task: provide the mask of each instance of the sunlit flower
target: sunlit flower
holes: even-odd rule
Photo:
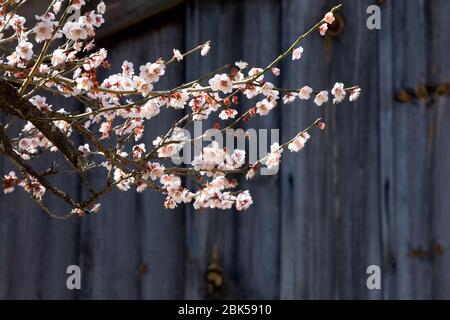
[[[326,91],[322,91],[316,95],[314,102],[317,106],[321,106],[328,101],[328,92]]]
[[[77,22],[67,22],[64,26],[62,30],[62,31],[65,35],[67,39],[75,41],[79,40],[83,40],[87,38],[87,33],[86,28]]]
[[[328,25],[326,23],[322,24],[319,28],[319,31],[321,36],[325,36],[326,33],[328,29]]]
[[[238,112],[237,111],[237,110],[229,108],[224,110],[219,114],[219,118],[223,119],[221,120],[234,119]]]
[[[271,145],[271,152],[269,153],[265,162],[266,165],[268,169],[276,168],[278,167],[281,160],[281,155],[283,151],[283,148],[280,148],[280,146],[277,142]]]
[[[36,42],[42,42],[42,41],[50,39],[52,36],[53,30],[53,26],[51,22],[47,21],[41,21],[33,28],[33,32],[37,33],[36,34]]]
[[[209,41],[202,47],[201,52],[201,56],[206,56],[208,53],[210,49],[210,45]]]
[[[349,100],[353,102],[354,101],[356,101],[359,97],[361,93],[361,89],[360,88],[356,88],[352,90],[350,95]]]
[[[2,188],[4,193],[9,193],[13,192],[19,180],[16,176],[16,172],[12,171],[8,174],[3,176],[3,181]]]
[[[66,53],[65,55],[64,50],[60,49],[56,49],[53,53],[52,55],[51,62],[54,67],[56,67],[61,64],[65,62],[67,58]]]
[[[183,60],[183,56],[179,50],[177,49],[173,49],[174,58],[179,62],[179,61]]]
[[[104,2],[100,2],[97,6],[97,12],[101,14],[105,14],[106,10],[106,6]]]
[[[21,41],[16,48],[16,51],[20,57],[21,58],[25,60],[29,60],[32,58],[33,54],[33,49],[32,51],[33,46],[30,42],[22,41]]]
[[[149,83],[153,83],[159,81],[160,76],[164,75],[165,73],[165,65],[161,63],[147,63],[146,65],[140,66],[140,72],[139,77],[143,79],[147,82]]]
[[[307,100],[310,99],[310,96],[313,91],[313,89],[312,88],[308,86],[305,86],[301,88],[299,92],[299,99],[303,100]]]
[[[335,18],[332,12],[329,12],[325,15],[324,20],[325,22],[329,24],[332,24],[335,20]]]
[[[239,61],[235,62],[235,65],[241,70],[245,69],[246,67],[247,69],[248,63],[241,60],[242,61]]]
[[[253,201],[251,196],[248,190],[245,191],[240,193],[239,193],[237,197],[236,198],[236,210],[241,211],[248,209],[251,204],[253,204]]]
[[[334,97],[333,102],[334,104],[339,103],[343,101],[346,95],[346,91],[344,89],[344,84],[342,83],[336,83],[333,88],[331,92],[332,93]]]
[[[233,88],[233,85],[231,80],[228,75],[224,74],[218,74],[213,77],[213,78],[209,80],[209,84],[211,85],[211,89],[214,91],[220,91],[224,93],[231,93]]]
[[[309,140],[310,136],[307,132],[303,133],[294,138],[294,140],[288,145],[288,149],[292,152],[298,152],[304,148],[306,142]]]
[[[273,109],[274,105],[266,99],[264,99],[256,104],[256,111],[259,115],[264,116],[266,115]]]
[[[292,60],[299,60],[302,56],[303,50],[304,52],[303,46],[302,48],[301,46],[297,48],[292,51]]]

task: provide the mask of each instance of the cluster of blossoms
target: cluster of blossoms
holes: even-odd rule
[[[254,163],[246,163],[246,150],[228,150],[215,141],[201,148],[201,152],[186,166],[171,165],[170,158],[178,156],[185,145],[193,142],[184,129],[194,121],[200,121],[216,116],[222,121],[232,121],[231,127],[255,117],[265,116],[281,105],[314,98],[316,106],[324,106],[332,98],[334,104],[343,102],[347,96],[351,102],[357,100],[361,90],[355,86],[346,88],[342,83],[336,83],[332,89],[315,91],[309,86],[293,89],[278,88],[269,78],[279,76],[281,72],[275,65],[283,58],[292,54],[292,60],[300,60],[305,51],[299,44],[305,36],[300,36],[290,48],[267,66],[250,68],[246,62],[240,61],[197,79],[167,90],[154,89],[171,64],[183,61],[187,55],[197,53],[206,56],[211,48],[209,41],[185,53],[175,48],[170,59],[160,58],[135,67],[132,61],[124,61],[118,73],[112,74],[101,80],[97,78],[97,70],[110,68],[107,49],[95,50],[94,36],[97,29],[103,24],[106,7],[103,1],[94,9],[80,14],[86,4],[84,0],[54,0],[44,14],[35,16],[35,21],[28,29],[26,19],[18,14],[18,9],[25,1],[3,1],[0,13],[0,45],[9,47],[11,52],[0,58],[0,75],[1,87],[11,91],[12,96],[17,98],[17,106],[11,103],[1,111],[14,116],[25,123],[16,138],[8,138],[9,125],[1,123],[0,128],[2,150],[24,176],[19,179],[14,172],[4,176],[2,186],[4,193],[10,193],[19,185],[48,213],[52,211],[44,206],[42,199],[46,190],[59,197],[71,206],[70,215],[82,215],[100,210],[99,198],[114,188],[124,192],[133,189],[140,193],[150,188],[166,195],[164,207],[172,209],[183,203],[192,203],[195,209],[210,208],[245,210],[253,203],[249,190],[238,190],[237,175],[245,175],[247,179],[253,178],[262,164],[270,168],[278,167],[284,148],[298,153],[310,138],[308,131],[315,126],[324,129],[326,124],[319,120],[286,143],[272,145],[269,153]],[[51,168],[41,171],[32,169],[32,160],[48,152],[61,152],[72,171],[81,177],[89,192],[89,197],[83,201],[70,198],[63,192],[51,186],[45,176],[58,173]],[[144,138],[145,124],[162,113],[164,109],[182,110],[183,117],[166,132],[156,137],[149,143]],[[48,94],[77,99],[85,108],[82,112],[59,109],[46,102]],[[93,170],[103,170],[106,175],[104,188],[97,190],[90,184],[87,174]],[[322,20],[316,29],[324,36],[328,24],[333,24],[335,7]],[[242,99],[249,99],[251,107],[239,114],[237,107]],[[29,100],[26,113],[16,112],[23,99]],[[85,140],[78,146],[70,139],[74,132]]]
[[[19,179],[16,175],[14,171],[11,171],[8,175],[4,175],[3,179],[2,188],[5,194],[13,192],[17,186],[22,187],[26,192],[30,194],[35,198],[41,200],[46,192],[46,188],[40,184],[38,180],[32,176],[26,175],[23,179]]]

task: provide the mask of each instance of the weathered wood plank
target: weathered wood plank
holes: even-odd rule
[[[290,60],[282,66],[288,73],[283,80],[283,86],[309,85],[318,90],[331,88],[337,80],[349,85],[358,84],[367,89],[358,104],[345,103],[337,107],[329,105],[322,112],[311,101],[302,106],[288,106],[282,114],[283,141],[287,140],[318,117],[323,116],[329,126],[325,133],[313,131],[311,141],[302,155],[285,155],[282,180],[282,210],[281,294],[281,298],[361,298],[369,296],[365,283],[367,265],[380,263],[378,192],[378,137],[370,133],[377,130],[377,93],[371,90],[376,84],[376,77],[360,77],[360,73],[376,74],[377,66],[366,62],[376,58],[376,34],[370,34],[363,23],[366,2],[343,1],[343,10],[338,14],[344,18],[345,24],[341,34],[334,38],[321,38],[317,33],[304,42],[305,53],[299,64],[289,68]],[[302,2],[291,1],[284,4],[283,42],[285,47],[323,15],[330,6],[328,1]]]
[[[395,234],[394,241],[396,268],[396,297],[404,299],[427,299],[431,297],[431,287],[432,265],[431,260],[419,256],[414,257],[414,252],[425,252],[430,245],[431,237],[431,225],[432,207],[429,206],[431,177],[429,169],[431,165],[430,153],[431,149],[429,132],[431,115],[425,104],[415,102],[411,104],[395,103],[395,131],[394,135],[395,149],[394,215],[393,220]],[[428,35],[429,24],[431,17],[427,17],[427,1],[417,1],[413,3],[406,1],[399,1],[394,3],[394,41],[397,45],[394,56],[394,72],[395,76],[394,87],[396,92],[405,88],[415,88],[427,79],[427,57],[429,48]]]
[[[139,196],[133,190],[127,193],[116,191],[107,197],[103,202],[101,213],[97,216],[83,218],[81,251],[80,260],[85,271],[85,281],[86,289],[81,298],[127,298],[158,299],[183,298],[183,270],[184,218],[182,208],[171,212],[163,208],[163,197],[150,189]],[[158,24],[145,23],[135,28],[107,39],[102,44],[108,48],[111,63],[114,67],[110,72],[118,72],[124,59],[133,62],[137,73],[141,64],[155,60],[159,57],[171,57],[173,47],[183,49],[183,35],[182,31],[183,13],[179,11],[171,12],[171,18],[159,20]],[[152,141],[172,124],[182,114],[163,108],[158,118],[152,119],[148,122],[144,136],[140,143],[145,143],[148,149],[152,147]],[[172,64],[157,86],[166,89],[177,84],[181,84],[183,79],[183,70],[181,65]]]
[[[447,111],[450,106],[448,97],[437,98],[436,104],[432,107],[434,108],[435,116],[433,125],[435,132],[433,148],[433,162],[431,172],[431,176],[433,180],[432,195],[430,201],[433,212],[432,231],[432,245],[434,249],[435,258],[432,273],[432,299],[450,299],[450,277],[448,271],[448,267],[450,264],[450,256],[449,252],[450,242],[450,234],[448,231],[450,227],[450,200],[446,192],[450,187],[450,168],[449,164],[450,160],[450,149],[447,138],[450,134],[450,127],[445,124],[450,122],[450,113]],[[428,61],[429,75],[428,81],[438,84],[448,82],[450,78],[450,62],[448,58],[448,49],[450,46],[450,37],[445,33],[439,32],[446,26],[446,13],[450,11],[450,2],[441,0],[433,1],[427,12],[433,18],[431,21],[431,29],[428,36],[431,42]],[[439,255],[438,251],[440,246],[444,252]]]
[[[226,298],[239,297],[240,292],[235,290],[238,271],[235,262],[235,256],[237,247],[236,238],[236,216],[232,211],[220,212],[208,210],[202,212],[194,211],[190,205],[186,212],[186,235],[187,257],[185,264],[185,299],[202,299],[208,297],[205,280],[205,276],[213,246],[217,245],[218,252],[221,262],[225,279],[226,292],[220,292],[219,296]],[[235,23],[235,17],[241,12],[243,4],[236,1],[205,1],[197,0],[188,3],[186,10],[186,48],[192,48],[208,40],[212,40],[212,48],[210,53],[206,58],[195,55],[189,58],[191,62],[186,64],[186,80],[193,80],[239,58],[239,42],[235,41],[235,35],[239,33],[239,25]],[[209,120],[202,125],[204,130],[209,128],[218,118]],[[222,26],[227,26],[228,30],[224,31]]]
[[[0,238],[2,239],[0,247],[0,297],[6,299],[70,299],[74,298],[74,292],[67,289],[66,284],[67,275],[66,270],[69,265],[76,263],[76,257],[78,253],[78,241],[79,221],[75,219],[68,221],[61,221],[50,218],[19,188],[14,193],[6,195],[2,192],[0,196]],[[78,179],[71,175],[62,175],[50,180],[78,199],[80,187]],[[60,213],[66,214],[68,208],[63,206],[61,201],[56,199],[47,193],[46,198],[46,205]],[[60,157],[52,155],[34,163],[34,165],[47,168],[51,160],[60,161]],[[1,157],[1,174],[17,169],[13,168],[5,157]],[[63,99],[51,99],[48,101],[55,106],[62,106]]]
[[[321,115],[329,125],[325,132],[315,131],[304,152],[297,155],[284,152],[280,177],[262,177],[248,185],[256,204],[246,213],[203,211],[180,208],[171,214],[161,209],[162,197],[152,191],[142,194],[115,192],[106,198],[100,214],[62,222],[50,220],[20,191],[11,195],[0,194],[0,298],[149,298],[206,298],[205,274],[213,245],[217,245],[224,272],[226,291],[217,296],[225,298],[271,298],[308,299],[450,298],[449,263],[449,201],[446,191],[450,180],[448,136],[448,98],[437,99],[435,104],[414,101],[408,104],[393,102],[394,93],[403,88],[416,88],[420,83],[435,84],[448,81],[450,67],[447,55],[450,38],[444,32],[450,4],[445,0],[387,1],[382,8],[382,31],[369,31],[365,25],[368,1],[345,0],[341,14],[345,22],[343,32],[332,41],[315,34],[303,43],[305,50],[302,60],[282,63],[281,87],[309,84],[316,89],[330,88],[337,80],[360,85],[364,89],[360,102],[318,109],[312,102],[283,106],[270,116],[248,124],[263,128],[282,127],[281,140],[286,140]],[[139,1],[129,2],[113,0],[108,8],[109,22],[101,40],[109,49],[114,72],[118,70],[123,59],[132,60],[135,66],[158,57],[170,57],[172,48],[190,48],[207,40],[213,40],[211,55],[205,58],[195,55],[176,65],[171,65],[160,85],[165,88],[196,78],[224,64],[245,58],[252,64],[264,65],[318,19],[333,3],[329,1],[223,1],[196,0],[171,12],[146,19],[159,11],[183,1]],[[149,123],[143,142],[148,144],[177,117],[171,110],[162,110],[163,116]],[[66,266],[77,263],[82,267],[83,290],[75,293],[66,289]],[[369,291],[366,287],[366,267],[371,264],[381,265],[383,274],[383,291]],[[80,190],[79,182],[70,180],[65,187],[76,195]],[[0,173],[8,172],[10,165],[1,156]],[[128,26],[147,18],[132,29]],[[56,183],[66,183],[65,176]]]
[[[97,34],[97,38],[103,38],[111,35],[118,31],[126,29],[145,20],[160,14],[186,1],[184,0],[135,0],[131,1],[115,0],[108,0],[104,2],[107,4],[107,12],[105,15],[105,23]]]
[[[396,270],[395,251],[394,246],[395,226],[393,222],[395,213],[394,210],[394,197],[393,186],[395,182],[394,157],[394,132],[395,128],[394,117],[394,83],[393,52],[394,48],[393,29],[394,6],[392,2],[388,2],[382,8],[382,23],[383,32],[378,32],[378,63],[379,82],[378,86],[380,115],[379,120],[380,170],[380,181],[379,185],[381,225],[382,257],[383,261],[382,266],[383,277],[382,277],[383,299],[396,298],[395,291],[396,286],[395,282]]]
[[[248,183],[242,178],[242,189],[249,189],[254,199],[254,203],[245,213],[237,215],[237,266],[241,281],[240,287],[246,298],[255,299],[273,299],[278,297],[280,232],[280,180],[281,169],[276,176],[259,176]],[[270,1],[254,0],[245,2],[242,15],[235,18],[244,22],[237,34],[243,34],[238,40],[242,43],[242,58],[252,66],[265,67],[281,53],[280,30],[281,9],[278,1]],[[268,129],[267,138],[260,133],[257,138],[258,143],[266,143],[269,150],[273,139],[282,138],[275,136],[271,136],[271,129],[280,130],[280,121],[281,109],[276,109],[267,116],[254,118],[248,124],[243,126],[244,130],[250,127],[258,129]],[[255,105],[262,97],[255,98],[250,101],[242,97],[242,112]],[[279,79],[268,73],[265,77],[265,81],[272,81],[275,85],[279,85]],[[258,15],[253,14],[258,11]]]

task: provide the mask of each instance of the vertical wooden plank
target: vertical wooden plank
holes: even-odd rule
[[[430,113],[425,104],[416,101],[410,104],[395,103],[395,130],[395,148],[394,152],[395,162],[395,176],[394,193],[395,197],[393,222],[395,226],[396,298],[405,299],[426,299],[431,297],[431,288],[432,266],[430,259],[421,256],[421,252],[427,251],[430,243],[430,227],[431,207],[428,199],[432,196],[429,192],[430,175],[428,169],[431,164],[429,131]],[[427,58],[429,47],[428,36],[430,17],[427,17],[426,7],[430,2],[418,0],[413,3],[406,1],[393,2],[395,15],[393,38],[397,45],[394,56],[395,92],[407,88],[417,88],[419,84],[427,82]]]
[[[224,298],[238,298],[240,293],[235,289],[238,273],[235,261],[237,249],[236,236],[236,217],[232,210],[221,212],[207,210],[200,212],[194,210],[189,206],[186,212],[186,235],[187,257],[185,265],[185,298],[190,299],[200,299],[208,297],[204,278],[213,246],[217,245],[218,252],[224,272],[226,292],[221,293]],[[188,3],[186,10],[186,48],[192,48],[208,40],[212,40],[212,49],[207,57],[200,57],[196,55],[190,58],[191,62],[186,65],[186,80],[188,81],[196,79],[228,63],[232,63],[238,59],[240,43],[234,37],[239,34],[240,25],[235,23],[236,16],[240,14],[244,4],[238,1],[205,1],[197,0]],[[211,119],[203,124],[203,130],[209,129],[216,120]]]
[[[1,241],[0,256],[0,297],[7,299],[70,299],[74,297],[74,292],[67,289],[66,284],[67,275],[66,270],[69,265],[76,264],[76,258],[78,251],[78,239],[79,223],[77,219],[61,221],[48,217],[20,187],[14,193],[6,195],[2,192],[0,196]],[[75,175],[61,175],[57,177],[50,178],[53,183],[62,188],[75,198],[79,198],[79,181]],[[46,205],[58,213],[66,214],[68,209],[62,202],[48,193],[44,196]],[[33,165],[40,170],[47,168],[51,161],[61,162],[61,158],[54,154],[50,154],[37,161],[33,161]],[[11,170],[18,172],[17,168],[13,168],[6,158],[2,156],[1,174],[7,173]],[[63,101],[67,105],[67,100],[50,98],[49,101],[55,108],[64,106]]]
[[[305,150],[300,154],[294,155],[285,153],[282,168],[282,191],[280,279],[280,298],[287,299],[330,298],[333,294],[332,272],[326,270],[332,266],[330,228],[330,214],[326,214],[326,203],[323,199],[327,184],[326,180],[329,170],[325,164],[324,137],[316,132],[311,141]],[[315,35],[301,43],[305,50],[302,59],[295,63],[286,59],[282,64],[283,75],[282,86],[302,86],[307,84],[316,88],[325,88],[326,83],[323,79],[326,70],[322,62],[323,50],[323,40]],[[284,1],[282,9],[282,43],[284,48],[288,47],[296,38],[314,24],[323,14],[324,6],[323,2],[306,2]],[[322,113],[313,104],[296,102],[295,105],[283,106],[283,111],[281,116],[282,126],[282,140],[286,141],[312,122]],[[323,291],[318,292],[313,289],[321,287]],[[320,228],[320,240],[317,233]],[[324,266],[319,267],[318,261]]]
[[[139,195],[133,190],[126,193],[115,191],[103,200],[101,211],[98,215],[85,217],[83,221],[80,259],[86,276],[84,283],[86,287],[80,298],[96,298],[129,299],[133,298],[156,299],[183,298],[183,269],[184,219],[182,207],[172,212],[163,208],[163,197],[151,190]],[[183,49],[183,35],[182,31],[183,11],[173,11],[152,21],[147,21],[123,33],[114,35],[103,43],[109,51],[109,58],[113,67],[112,73],[119,71],[123,61],[127,60],[134,63],[135,71],[139,73],[139,66],[149,61],[155,61],[158,57],[171,58],[173,48]],[[158,118],[149,120],[141,143],[145,143],[148,149],[152,147],[152,142],[157,136],[168,130],[170,126],[181,114],[173,110],[162,109]],[[181,65],[173,64],[168,67],[165,75],[158,84],[158,88],[165,89],[182,83],[183,70]]]
[[[60,221],[49,218],[22,190],[16,190],[13,194],[5,195],[1,192],[0,199],[0,298],[7,299],[70,299],[74,297],[74,292],[67,289],[66,284],[67,275],[66,270],[67,266],[76,263],[76,257],[78,253],[78,241],[79,223],[76,218],[69,221]],[[79,197],[79,182],[77,178],[72,176],[60,176],[51,180],[75,197]],[[30,3],[25,6],[23,14],[27,17],[31,17],[48,7],[40,3]],[[75,107],[66,99],[48,97],[48,101],[57,109],[68,106]],[[16,170],[2,154],[0,158],[0,176],[12,170]],[[63,208],[60,201],[46,195],[46,204],[57,212],[61,212]],[[60,161],[61,159],[53,154],[45,159],[37,161],[38,166],[49,165],[51,160]]]
[[[336,81],[360,85],[364,91],[357,103],[346,102],[342,105],[329,108],[333,149],[333,166],[337,167],[333,175],[333,196],[338,204],[333,211],[337,215],[335,241],[338,245],[334,263],[338,266],[337,270],[336,287],[337,297],[341,299],[374,299],[383,297],[380,291],[372,291],[367,288],[366,281],[368,276],[366,272],[369,265],[377,265],[382,267],[381,246],[381,231],[379,183],[380,170],[379,147],[379,137],[376,133],[379,127],[378,71],[380,66],[370,61],[376,61],[377,57],[378,31],[369,30],[366,25],[366,8],[373,3],[369,1],[343,1],[343,9],[341,13],[345,23],[342,33],[333,43],[330,56],[330,81],[332,86]]]
[[[450,277],[448,273],[448,267],[450,263],[450,235],[448,231],[450,226],[450,201],[446,191],[450,188],[449,182],[450,178],[450,149],[447,138],[450,134],[449,127],[446,123],[450,122],[449,101],[448,97],[435,97],[435,103],[431,106],[434,114],[430,125],[434,133],[431,152],[433,161],[430,170],[430,177],[433,181],[429,200],[432,211],[432,236],[429,250],[431,250],[433,257],[433,268],[431,272],[432,282],[432,299],[450,299]],[[450,12],[450,5],[449,1],[435,0],[428,4],[427,15],[433,18],[430,20],[431,28],[427,36],[430,43],[427,63],[428,71],[428,82],[437,85],[450,82],[450,62],[448,58],[448,49],[450,45],[450,37],[446,34],[441,32],[446,24],[446,13]]]
[[[376,132],[378,116],[376,82],[377,66],[366,62],[376,60],[376,33],[370,33],[365,24],[365,9],[368,4],[363,1],[343,1],[343,7],[338,14],[343,17],[345,24],[341,34],[333,38],[323,38],[317,33],[306,39],[303,45],[305,50],[302,60],[296,65],[288,69],[287,65],[293,62],[286,61],[282,68],[289,72],[283,80],[283,87],[309,85],[317,90],[330,89],[337,80],[349,85],[358,84],[365,90],[361,100],[353,105],[347,102],[338,106],[329,105],[322,111],[310,101],[300,106],[287,106],[282,114],[283,140],[287,140],[320,116],[326,120],[328,127],[324,133],[313,130],[312,138],[301,155],[285,155],[282,180],[281,273],[281,298],[343,298],[370,298],[365,282],[367,265],[380,263],[380,236],[378,190],[378,136],[370,133]],[[285,47],[321,18],[330,7],[330,3],[325,1],[306,2],[284,1],[283,6],[283,42]],[[362,72],[372,76],[361,77]]]
[[[254,204],[243,214],[238,214],[238,230],[237,263],[243,289],[247,291],[246,297],[254,299],[273,299],[278,297],[279,265],[279,254],[280,236],[279,232],[280,212],[280,177],[282,170],[277,175],[267,176],[258,176],[248,182],[242,179],[242,189],[249,189],[254,199]],[[243,9],[242,44],[242,58],[252,66],[265,67],[281,53],[280,34],[280,15],[281,7],[278,1],[268,1],[254,0],[245,2]],[[280,130],[280,115],[282,111],[280,106],[264,117],[256,117],[243,126],[244,130],[251,128],[268,130],[267,136],[258,133],[258,143],[266,143],[269,150],[272,140],[279,137],[271,137],[271,129]],[[242,97],[242,112],[254,105],[263,98],[259,96],[251,100]],[[279,86],[279,79],[269,73],[265,74],[265,79]]]
[[[394,118],[394,98],[395,94],[394,87],[394,65],[393,56],[394,52],[393,23],[395,14],[393,2],[387,2],[382,8],[381,22],[382,30],[378,32],[378,45],[377,49],[379,54],[378,64],[379,74],[378,79],[379,105],[380,109],[379,122],[380,152],[379,156],[380,160],[380,181],[379,185],[382,243],[382,290],[384,299],[396,298],[396,283],[395,236],[395,228],[394,219],[395,215],[394,206],[394,185],[395,181],[394,134],[395,127]]]

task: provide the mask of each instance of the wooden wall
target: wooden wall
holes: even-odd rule
[[[359,103],[319,109],[311,103],[289,105],[254,123],[261,128],[280,128],[283,141],[322,115],[329,127],[325,132],[315,132],[305,151],[297,155],[285,153],[280,175],[273,177],[260,177],[248,186],[256,202],[246,213],[224,212],[195,212],[189,207],[170,212],[161,208],[162,197],[150,191],[142,195],[115,192],[104,199],[101,214],[67,221],[49,220],[22,194],[0,195],[0,298],[127,299],[213,298],[356,299],[450,298],[449,254],[450,238],[450,158],[448,97],[400,103],[393,98],[402,89],[415,89],[421,84],[434,85],[450,81],[450,63],[446,53],[450,47],[450,36],[445,33],[450,2],[445,0],[405,0],[385,1],[382,7],[382,30],[374,31],[366,29],[366,8],[374,1],[342,0],[343,30],[334,37],[325,39],[316,34],[304,42],[305,54],[300,62],[284,61],[278,85],[289,87],[308,84],[315,88],[328,88],[338,81],[362,86],[364,92]],[[208,58],[188,57],[184,63],[170,67],[161,84],[164,88],[195,78],[224,64],[245,58],[250,64],[265,65],[336,3],[323,0],[248,0],[244,1],[192,0],[146,19],[139,16],[135,25],[119,31],[107,29],[100,40],[109,50],[114,72],[125,58],[138,64],[170,55],[172,48],[185,49],[211,39],[212,49]],[[215,245],[226,288],[207,293],[205,278]],[[149,123],[145,136],[148,143],[180,114],[164,110],[162,116]],[[66,266],[77,263],[82,268],[82,291],[66,290]],[[373,263],[382,267],[382,290],[369,291],[366,286],[366,268]],[[127,10],[129,4],[115,0],[109,19],[119,19],[118,2]],[[66,187],[75,193],[83,192],[76,181]],[[10,168],[5,159],[0,158],[0,173]]]

